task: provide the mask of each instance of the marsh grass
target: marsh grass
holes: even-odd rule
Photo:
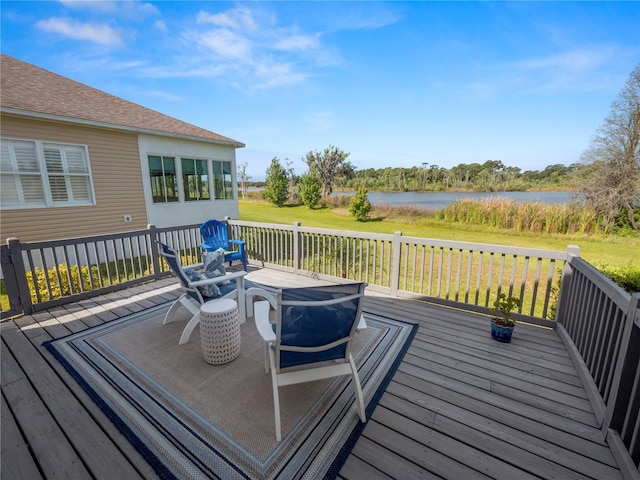
[[[572,233],[591,234],[606,232],[607,228],[600,215],[593,209],[584,205],[572,203],[567,205],[559,204],[547,204],[539,202],[518,202],[503,198],[489,198],[482,200],[461,199],[436,212],[435,218],[449,222],[462,222],[522,232],[549,234],[568,234]]]

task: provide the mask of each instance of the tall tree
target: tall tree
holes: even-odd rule
[[[248,187],[247,183],[251,177],[247,175],[246,171],[248,164],[247,162],[243,162],[237,166],[238,176],[240,181],[241,191],[243,199],[245,199],[247,195]]]
[[[325,196],[332,194],[332,188],[336,178],[341,171],[340,168],[350,153],[345,153],[336,147],[331,145],[322,152],[316,151],[307,153],[305,160],[310,169],[314,169],[317,173],[322,184],[322,195]]]
[[[263,195],[265,199],[274,205],[280,207],[284,205],[288,197],[288,181],[287,172],[280,162],[278,158],[274,157],[266,172],[265,187],[263,191]]]
[[[634,216],[634,207],[640,204],[640,64],[635,67],[618,98],[612,103],[611,112],[595,135],[588,150],[584,152],[582,159],[590,166],[582,192],[587,203],[601,211],[611,225],[616,215],[626,209],[629,223],[635,230],[639,228]]]

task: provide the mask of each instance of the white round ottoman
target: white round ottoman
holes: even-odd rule
[[[240,325],[238,313],[238,306],[235,300],[229,299],[208,301],[202,305],[200,311],[200,332],[202,349],[205,361],[210,364],[223,364],[232,361],[240,354],[241,340]]]

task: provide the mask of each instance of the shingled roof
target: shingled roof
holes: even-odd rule
[[[0,72],[1,80],[0,107],[3,112],[27,115],[114,128],[144,133],[186,138],[233,146],[237,148],[244,147],[243,143],[163,114],[51,72],[4,54],[0,54]]]

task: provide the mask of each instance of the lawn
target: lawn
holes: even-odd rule
[[[601,235],[537,235],[474,225],[455,223],[449,223],[428,218],[404,217],[392,218],[379,218],[364,222],[359,222],[349,215],[347,210],[325,208],[313,210],[303,206],[274,207],[264,201],[239,201],[240,219],[246,221],[288,224],[299,222],[305,226],[366,232],[391,233],[398,231],[407,236],[514,246],[527,247],[555,250],[565,250],[568,245],[580,246],[582,258],[597,266],[607,265],[614,267],[634,266],[640,268],[640,235],[631,236]]]

